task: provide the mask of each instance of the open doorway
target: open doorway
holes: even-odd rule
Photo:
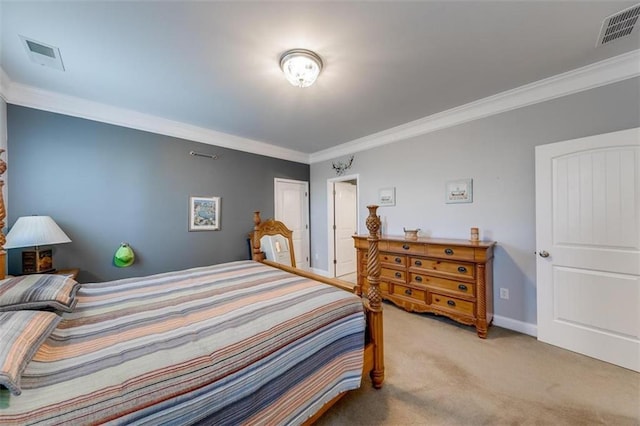
[[[355,282],[357,269],[356,252],[352,236],[358,231],[358,175],[350,175],[328,180],[328,246],[329,250],[328,265],[330,276],[337,277],[348,281]]]

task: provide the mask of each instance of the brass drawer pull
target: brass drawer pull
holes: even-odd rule
[[[400,272],[396,272],[395,275],[395,277],[400,278],[402,277],[402,274]]]
[[[448,300],[447,303],[449,306],[456,306],[456,305],[455,301],[451,300]]]
[[[415,263],[416,266],[422,266],[422,262],[420,260],[416,260]]]
[[[459,284],[458,287],[458,289],[463,291],[467,291],[467,286],[463,284]]]
[[[406,244],[405,244],[401,247],[405,250],[409,250],[410,249],[410,245]]]
[[[444,253],[447,255],[453,255],[454,253],[454,251],[450,248],[448,248],[444,250]]]
[[[466,273],[467,272],[467,268],[463,266],[460,266],[457,268],[458,272],[462,273]]]
[[[410,289],[406,289],[405,292],[405,294],[411,296],[412,294],[412,290]]]
[[[395,260],[396,263],[401,263],[402,261],[402,259],[398,257],[396,257]]]
[[[421,282],[422,282],[422,277],[420,276],[416,276],[415,279],[416,281]]]

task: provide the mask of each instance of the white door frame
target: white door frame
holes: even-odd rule
[[[305,234],[307,246],[307,256],[309,259],[306,263],[309,267],[311,263],[310,246],[310,238],[309,217],[310,213],[309,200],[309,182],[305,181],[281,178],[274,178],[274,218],[278,219],[278,212],[276,211],[278,203],[277,200],[277,186],[279,182],[283,183],[304,184],[307,202],[304,209],[304,217],[306,225]],[[297,267],[301,268],[301,265],[305,264],[305,260],[301,258],[301,253],[296,256],[296,263]]]
[[[334,208],[333,185],[336,182],[351,181],[355,180],[356,184],[356,204],[357,226],[358,231],[360,228],[360,203],[359,199],[360,195],[359,186],[359,174],[355,174],[351,175],[348,175],[327,179],[327,239],[328,255],[327,259],[328,263],[327,267],[329,277],[335,277],[335,267],[333,261],[335,253],[333,241],[334,241],[334,235],[333,224],[335,219],[334,216]]]

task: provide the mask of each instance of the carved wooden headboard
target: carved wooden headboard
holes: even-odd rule
[[[273,219],[269,219],[263,222],[261,220],[259,211],[254,211],[254,230],[251,235],[252,247],[252,259],[258,261],[264,260],[264,253],[261,247],[261,238],[266,235],[281,235],[288,241],[291,260],[291,265],[294,269],[296,267],[292,236],[294,232],[289,229],[281,222]]]

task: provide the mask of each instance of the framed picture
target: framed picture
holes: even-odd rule
[[[189,231],[199,231],[220,230],[220,197],[209,197],[191,196],[189,203]]]
[[[448,181],[446,184],[446,192],[445,203],[473,203],[473,196],[472,179],[458,179],[460,180]]]
[[[381,188],[379,191],[379,197],[378,202],[379,206],[395,206],[395,187],[391,187],[387,188]]]

